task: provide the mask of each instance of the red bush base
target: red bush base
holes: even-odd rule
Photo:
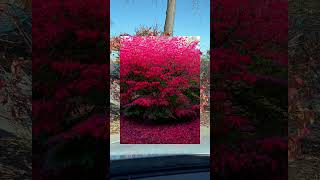
[[[121,117],[120,124],[120,144],[200,144],[200,117],[192,121],[172,124],[158,124],[156,125],[144,124],[128,119],[124,117]]]

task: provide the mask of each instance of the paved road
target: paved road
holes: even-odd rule
[[[151,155],[149,156],[156,155],[189,154],[209,154],[210,150],[210,129],[207,127],[201,127],[201,137],[200,144],[120,144],[120,134],[115,135],[111,135],[110,140],[110,151],[111,159],[115,159],[127,157],[137,157],[142,154],[143,155]]]

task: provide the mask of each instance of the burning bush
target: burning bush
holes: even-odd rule
[[[200,51],[197,47],[198,41],[189,42],[187,37],[179,37],[151,36],[147,37],[135,36],[125,36],[121,38],[120,59],[120,77],[121,109],[124,116],[136,119],[150,121],[154,122],[165,121],[189,120],[199,116],[200,90]]]

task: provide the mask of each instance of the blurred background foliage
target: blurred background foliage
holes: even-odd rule
[[[31,8],[32,0],[4,0],[0,2],[0,91],[0,151],[0,179],[32,179],[31,173],[32,167],[32,121],[31,116],[32,106],[31,102],[32,92],[31,53],[32,49],[31,24]]]
[[[317,179],[319,176],[319,164],[320,155],[318,150],[320,145],[320,132],[319,111],[320,103],[319,99],[320,85],[320,75],[318,70],[320,67],[320,11],[320,1],[314,0],[289,0],[289,38],[288,42],[289,62],[289,89],[288,93],[289,99],[289,121],[288,125],[289,137],[289,153],[293,156],[290,160],[289,165],[289,180],[308,179]]]

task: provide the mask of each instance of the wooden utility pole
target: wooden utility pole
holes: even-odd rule
[[[164,31],[165,34],[172,36],[173,32],[174,22],[175,14],[176,4],[176,0],[167,0],[167,4],[166,17]]]

